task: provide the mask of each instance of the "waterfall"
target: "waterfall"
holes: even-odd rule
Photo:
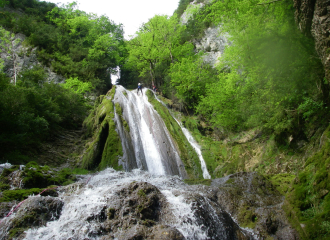
[[[225,240],[236,239],[249,240],[254,238],[253,234],[239,227],[227,212],[223,211],[221,206],[216,202],[217,194],[210,187],[202,186],[188,186],[181,180],[187,176],[176,145],[162,119],[149,102],[144,89],[143,94],[137,95],[136,91],[128,91],[121,86],[116,86],[116,92],[114,96],[116,130],[120,136],[123,149],[123,154],[118,163],[124,167],[125,172],[117,171],[111,168],[106,169],[94,175],[78,176],[79,181],[70,185],[57,188],[58,196],[53,197],[31,196],[21,204],[20,208],[13,214],[3,219],[0,225],[0,240],[7,238],[17,222],[22,225],[27,224],[25,231],[19,238],[28,240],[43,239],[59,240],[66,239],[101,239],[183,239],[192,240],[221,239]],[[188,140],[192,143],[192,137],[186,133]],[[205,173],[203,178],[210,178]],[[23,219],[28,214],[27,222]]]
[[[186,172],[178,152],[177,148],[172,139],[162,119],[149,102],[147,96],[145,95],[146,89],[143,89],[143,96],[141,93],[137,95],[136,91],[128,91],[123,87],[117,84],[114,99],[115,107],[118,103],[122,111],[122,119],[116,112],[115,120],[117,124],[117,127],[122,143],[124,155],[121,162],[125,170],[129,171],[137,167],[143,170],[146,170],[152,174],[159,175],[177,175],[183,178],[186,178]],[[125,128],[125,123],[128,127]]]
[[[204,179],[211,179],[211,177],[207,169],[207,168],[206,164],[202,155],[201,148],[195,140],[191,134],[188,129],[185,128],[177,118],[176,119],[171,111],[170,112],[172,117],[174,118],[181,128],[185,136],[189,142],[196,152],[199,158],[201,165]],[[156,99],[166,107],[166,106],[155,94]]]
[[[184,238],[176,238],[189,240],[206,239],[238,239],[234,236],[239,232],[246,237],[241,239],[253,239],[250,233],[239,228],[229,216],[227,213],[213,209],[205,198],[201,195],[203,190],[194,188],[183,183],[181,179],[177,176],[154,175],[144,171],[136,169],[131,172],[120,172],[109,168],[92,177],[89,182],[85,184],[86,179],[90,176],[86,176],[81,181],[70,186],[61,188],[59,198],[65,202],[60,218],[56,221],[48,222],[46,226],[38,228],[29,229],[26,233],[25,239],[30,240],[45,239],[141,239],[139,238],[129,238],[130,234],[129,230],[144,223],[142,220],[137,220],[138,222],[125,227],[125,220],[138,218],[128,206],[133,201],[138,201],[128,195],[122,200],[122,194],[133,191],[129,186],[132,186],[132,182],[138,186],[139,183],[146,183],[151,184],[159,189],[158,195],[165,200],[159,200],[161,211],[158,212],[159,217],[155,218],[161,223],[162,228],[177,229]],[[102,216],[102,211],[108,211],[112,208],[115,215],[114,220],[106,220],[96,216]],[[107,224],[112,224],[111,230],[107,230]]]

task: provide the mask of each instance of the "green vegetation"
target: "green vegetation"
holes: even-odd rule
[[[62,128],[73,129],[83,125],[87,142],[79,169],[74,170],[64,169],[54,174],[47,166],[41,167],[31,162],[23,173],[23,182],[29,189],[9,190],[8,176],[18,168],[6,169],[0,177],[0,188],[3,192],[2,200],[21,199],[50,185],[68,184],[74,181],[73,173],[87,173],[82,169],[99,170],[109,167],[121,169],[117,162],[123,154],[120,140],[113,119],[116,110],[126,131],[130,131],[128,124],[123,118],[121,106],[112,104],[115,88],[97,98],[87,118],[91,91],[101,95],[111,88],[110,75],[119,65],[121,69],[120,84],[134,89],[140,81],[147,87],[155,84],[160,94],[169,99],[168,104],[184,113],[182,121],[201,146],[205,162],[213,179],[242,171],[256,171],[266,177],[280,193],[286,196],[284,207],[292,224],[299,232],[302,239],[330,239],[330,197],[329,160],[330,138],[329,123],[329,85],[324,79],[324,70],[315,50],[313,39],[300,33],[294,20],[293,1],[236,0],[208,1],[202,8],[190,6],[187,13],[190,17],[186,24],[180,24],[180,17],[193,0],[180,0],[178,8],[173,16],[155,16],[142,26],[136,36],[124,43],[122,26],[116,24],[104,16],[97,16],[78,10],[76,3],[61,6],[37,0],[0,0],[0,7],[7,6],[12,11],[0,10],[0,51],[13,55],[13,45],[22,44],[28,49],[37,48],[38,61],[67,79],[63,84],[49,83],[46,71],[38,65],[23,69],[12,82],[5,74],[4,59],[0,61],[0,162],[9,161],[14,164],[26,163],[33,159],[40,143]],[[198,157],[165,107],[157,101],[149,90],[147,96],[164,121],[172,137],[176,140],[180,155],[189,177],[188,184],[210,184],[210,180],[202,180],[202,174]],[[207,28],[220,26],[220,33],[227,36],[230,44],[226,46],[219,63],[215,66],[210,66],[203,61],[210,49],[197,53],[194,44],[202,39]],[[237,219],[246,227],[254,227],[257,220],[252,207],[242,205]],[[21,44],[15,37],[15,33],[24,33],[27,38]],[[31,55],[32,50],[19,52],[18,56]],[[114,217],[114,212],[109,210],[109,216]],[[144,196],[142,191],[137,195]]]
[[[125,67],[137,73],[145,85],[156,84],[161,93],[169,99],[170,105],[188,115],[182,117],[182,121],[202,147],[203,155],[212,178],[219,177],[241,171],[256,171],[266,176],[274,185],[280,193],[287,196],[285,207],[290,218],[303,239],[328,239],[330,231],[328,201],[330,189],[327,158],[329,146],[328,131],[322,134],[329,121],[329,85],[324,79],[324,70],[314,48],[313,39],[305,36],[299,31],[294,20],[294,10],[292,1],[237,0],[210,1],[201,9],[190,7],[189,13],[190,17],[186,25],[180,25],[178,17],[156,16],[143,26],[136,37],[128,43],[129,60]],[[205,28],[220,26],[221,35],[225,33],[231,44],[227,46],[218,65],[213,68],[203,63],[203,53],[196,54],[193,50],[191,42],[200,40],[204,35]],[[250,228],[256,224],[252,212],[247,206],[238,217]],[[175,129],[157,101],[149,94],[149,99],[163,118],[170,130]],[[191,1],[181,0],[175,14],[181,16]],[[164,38],[163,33],[171,34],[171,38]],[[189,172],[189,161],[184,163]],[[171,46],[171,51],[167,51],[165,46]],[[158,26],[162,26],[163,31],[159,31]],[[125,84],[125,77],[120,80]],[[321,150],[316,148],[321,144]]]
[[[53,188],[56,186],[62,186],[70,184],[76,181],[75,173],[80,170],[73,171],[69,168],[65,168],[58,171],[56,171],[47,166],[39,166],[36,162],[32,161],[27,164],[23,170],[19,170],[19,165],[14,165],[8,169],[4,169],[0,176],[0,186],[2,189],[2,195],[0,199],[0,202],[7,202],[15,200],[17,201],[21,201],[25,199],[29,196],[35,194],[39,194],[43,190],[49,188]],[[22,180],[22,184],[23,188],[19,189],[9,190],[10,179],[12,178],[12,174],[17,171],[21,171],[19,175]],[[49,194],[52,191],[48,191]]]
[[[120,55],[124,51],[123,30],[121,25],[117,25],[105,16],[97,16],[93,14],[89,14],[77,9],[77,3],[72,3],[58,7],[54,4],[37,0],[25,1],[9,0],[7,6],[15,11],[5,12],[0,20],[0,24],[7,29],[15,33],[22,33],[27,36],[27,42],[33,46],[38,46],[38,59],[42,61],[45,65],[51,67],[57,73],[67,78],[77,78],[84,82],[91,82],[98,91],[103,92],[111,87],[111,82],[109,81],[110,73],[115,71],[116,68],[122,60]],[[18,9],[23,10],[23,14],[18,13]]]
[[[299,230],[304,239],[329,239],[330,235],[330,230],[329,226],[330,220],[330,195],[328,194],[330,189],[330,175],[329,177],[330,155],[330,132],[328,128],[321,139],[324,141],[322,148],[315,154],[306,160],[304,170],[299,173],[298,177],[294,179],[292,188],[290,190],[287,194],[287,203],[285,208],[292,221],[293,225]],[[305,225],[304,229],[300,226],[301,223]]]
[[[7,5],[5,9],[1,10],[0,27],[0,52],[5,52],[8,56],[8,60],[12,61],[13,66],[6,65],[4,70],[4,59],[0,59],[0,123],[3,129],[0,133],[0,162],[8,161],[14,164],[25,163],[35,158],[39,144],[47,139],[54,133],[62,129],[75,129],[80,127],[88,112],[91,92],[98,94],[104,92],[111,87],[110,75],[123,60],[121,56],[125,52],[122,26],[114,23],[105,16],[98,16],[78,10],[75,2],[58,7],[54,4],[37,0],[22,1],[18,0],[0,1],[0,6]],[[18,54],[21,58],[35,53],[38,61],[66,79],[64,84],[56,84],[49,81],[49,77],[45,69],[36,62],[16,72],[17,65],[14,50],[19,43],[24,47]],[[14,68],[14,77],[10,80],[5,74],[9,69]],[[22,33],[27,37],[22,43],[15,33]]]
[[[208,179],[185,179],[184,182],[189,185],[197,185],[199,184],[209,186],[211,185],[212,180]]]
[[[251,206],[242,205],[239,210],[238,219],[237,219],[241,224],[242,227],[250,228],[252,229],[256,226],[257,220],[257,215],[255,214],[255,210],[257,210],[253,207],[249,207]]]
[[[62,128],[77,128],[82,122],[89,107],[86,104],[82,94],[78,94],[57,84],[47,82],[45,71],[40,67],[36,66],[30,69],[23,70],[17,80],[16,86],[10,83],[9,79],[0,72],[0,123],[2,127],[0,134],[0,161],[9,161],[13,164],[23,164],[31,160],[31,154],[33,157],[32,149],[37,147],[39,143],[47,138],[52,132]]]

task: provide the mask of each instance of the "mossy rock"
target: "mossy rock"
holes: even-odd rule
[[[330,171],[330,125],[323,134],[320,141],[322,144],[320,150],[307,159],[304,168],[292,182],[292,186],[286,195],[287,199],[285,203],[284,208],[292,223],[299,232],[302,239],[330,239]]]
[[[168,130],[172,137],[175,141],[179,150],[180,157],[184,165],[189,178],[194,179],[201,179],[203,176],[200,161],[196,152],[186,138],[183,133],[179,125],[173,118],[170,113],[168,109],[157,100],[151,90],[147,90],[146,93],[149,101],[153,106],[158,113],[162,118]]]
[[[238,215],[237,219],[240,224],[240,226],[249,228],[254,229],[256,225],[258,218],[256,213],[255,212],[255,208],[251,208],[248,206],[244,205],[240,207],[238,211]]]
[[[84,127],[86,132],[92,137],[86,146],[86,150],[81,161],[80,166],[85,169],[94,170],[102,170],[108,167],[112,167],[117,170],[122,170],[122,166],[119,166],[118,162],[123,153],[122,147],[119,135],[116,131],[116,126],[114,120],[114,115],[115,107],[112,101],[116,90],[114,85],[111,90],[106,95],[99,98],[98,103],[94,106],[94,110],[92,111],[88,117],[84,122]],[[115,110],[121,114],[121,108],[119,107]]]

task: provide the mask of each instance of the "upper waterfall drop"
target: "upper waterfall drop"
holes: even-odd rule
[[[179,155],[178,150],[163,121],[148,100],[147,96],[145,94],[147,89],[143,89],[143,95],[137,95],[136,91],[129,91],[117,84],[114,99],[116,110],[115,120],[117,124],[117,129],[122,142],[124,156],[121,160],[120,164],[128,171],[137,168],[148,170],[151,174],[162,175],[177,175],[183,178],[188,177]],[[119,116],[117,107],[121,109],[121,116]]]

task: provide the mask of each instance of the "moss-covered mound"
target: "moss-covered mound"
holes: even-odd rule
[[[89,169],[94,169],[101,170],[107,167],[112,167],[117,170],[123,169],[121,165],[120,167],[117,160],[123,155],[121,142],[118,134],[116,130],[115,122],[113,121],[115,112],[114,105],[112,101],[116,90],[116,86],[112,86],[114,87],[105,95],[100,96],[95,103],[94,109],[89,116],[85,120],[83,125],[86,131],[86,137],[90,137],[90,141],[86,145],[86,149],[84,155],[83,153],[82,161],[80,164],[82,168]]]
[[[1,190],[0,199],[0,203],[5,202],[17,201],[21,201],[27,198],[31,195],[35,195],[47,188],[54,188],[54,185],[60,186],[67,185],[73,183],[76,179],[75,175],[71,169],[66,168],[59,171],[55,171],[51,169],[47,166],[40,166],[35,162],[30,162],[23,168],[25,169],[20,170],[20,166],[15,165],[9,168],[3,170],[0,176],[0,186]],[[43,195],[52,196],[57,196],[56,190],[55,189],[51,190],[47,190]]]
[[[293,224],[300,233],[302,239],[330,239],[330,193],[329,195],[330,187],[330,127],[327,128],[320,140],[320,150],[307,159],[304,168],[294,180],[292,187],[287,194],[287,201],[285,206],[284,206]]]
[[[153,105],[155,109],[162,118],[168,130],[173,138],[177,144],[178,148],[180,152],[180,157],[184,165],[187,172],[189,178],[203,179],[203,176],[200,161],[196,152],[186,138],[183,133],[179,125],[173,118],[169,112],[169,110],[158,101],[150,90],[145,93],[148,97],[149,102]]]

